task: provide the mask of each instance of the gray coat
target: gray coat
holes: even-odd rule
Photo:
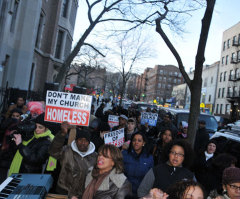
[[[102,183],[99,187],[94,197],[94,199],[124,199],[127,195],[131,195],[132,193],[132,189],[131,185],[127,180],[126,176],[122,173],[121,174],[117,174],[115,169],[113,169],[107,177],[106,176]],[[93,178],[92,177],[92,172],[90,172],[87,176],[85,184],[85,188],[86,188]]]

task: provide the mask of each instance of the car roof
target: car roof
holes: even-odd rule
[[[211,138],[210,139],[216,138],[219,137],[225,137],[225,138],[239,142],[240,142],[240,131],[227,131],[225,132],[215,132]]]
[[[160,107],[167,111],[172,112],[176,114],[177,113],[189,113],[190,112],[189,109],[182,109],[176,108],[172,108]],[[200,114],[205,115],[209,115],[211,114],[203,113],[205,112],[200,112]]]

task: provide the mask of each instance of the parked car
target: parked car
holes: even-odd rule
[[[179,127],[179,125],[181,121],[186,121],[187,123],[189,116],[189,110],[185,109],[181,109],[169,108],[162,107],[161,110],[164,110],[166,113],[169,112],[171,113],[173,122],[178,129]],[[218,123],[215,117],[209,114],[204,113],[200,113],[199,118],[199,120],[204,120],[206,123],[206,129],[210,136],[217,131],[218,127]]]
[[[237,162],[236,166],[239,167],[240,167],[240,131],[238,130],[231,130],[223,129],[220,131],[215,132],[211,138],[209,139],[215,139],[217,142],[217,153],[228,153],[236,157],[238,161]]]
[[[135,103],[136,105],[137,110],[142,111],[144,111],[149,107],[152,109],[150,110],[155,109],[157,110],[158,109],[157,105],[153,104],[150,104],[142,102],[137,102]]]

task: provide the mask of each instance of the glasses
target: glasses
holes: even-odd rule
[[[174,151],[170,151],[170,153],[171,155],[183,158],[184,156],[184,154],[178,153]]]
[[[233,185],[229,184],[230,188],[236,191],[240,191],[240,186]]]

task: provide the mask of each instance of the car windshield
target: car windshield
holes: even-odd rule
[[[199,120],[204,120],[206,123],[206,129],[208,129],[215,132],[216,130],[217,132],[218,124],[215,118],[214,117],[214,116],[209,115],[205,115],[201,114],[199,117]],[[179,128],[179,123],[182,121],[188,121],[189,113],[180,113],[179,112],[177,121],[177,125]]]

